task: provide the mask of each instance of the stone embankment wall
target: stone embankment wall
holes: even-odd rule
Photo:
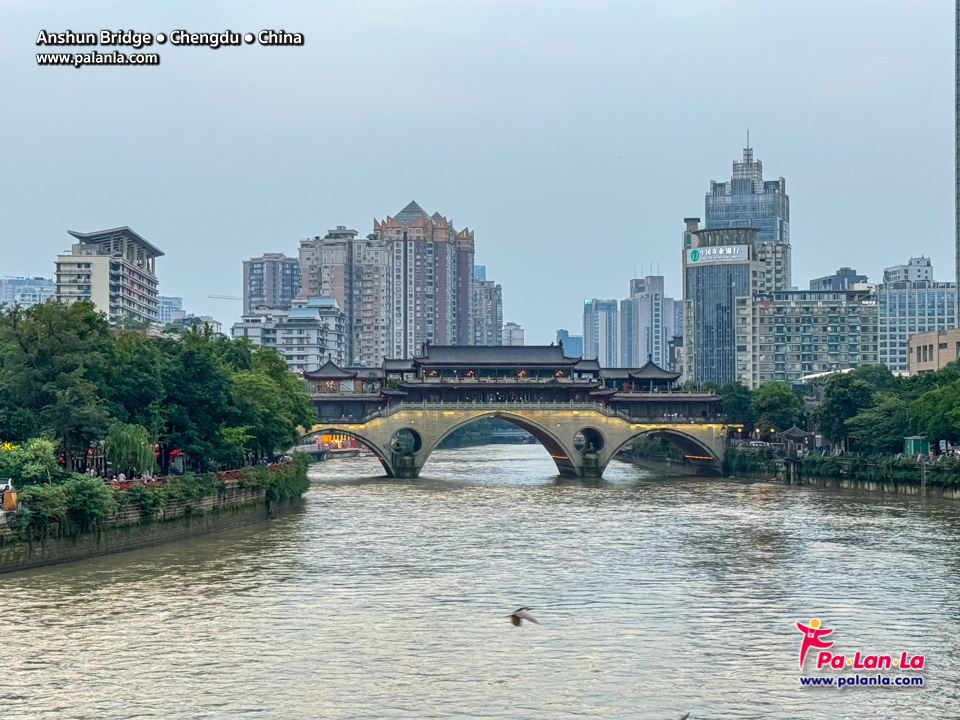
[[[780,472],[776,477],[768,479],[773,482],[788,484],[811,486],[823,488],[848,490],[918,496],[922,496],[922,489],[919,481],[906,483],[891,480],[887,481],[868,481],[843,478],[821,477],[799,477],[791,483]],[[928,483],[926,490],[926,497],[935,498],[960,499],[960,488],[953,486],[934,485]]]
[[[785,467],[781,466],[776,472],[737,472],[730,475],[731,479],[788,484],[851,491],[885,493],[920,497],[924,492],[919,480],[906,482],[894,480],[872,481],[844,478],[798,475],[791,481],[787,474]],[[635,464],[646,469],[658,470],[670,475],[679,474],[692,474],[688,466],[678,465],[676,461],[653,457],[635,458],[626,453],[620,453],[618,459]],[[925,497],[960,500],[960,486],[927,483]]]
[[[151,519],[143,522],[139,506],[122,504],[108,526],[99,532],[27,542],[16,537],[8,526],[0,526],[0,573],[8,572],[84,559],[199,537],[256,523],[291,512],[302,505],[302,497],[268,503],[263,488],[243,489],[234,481],[225,481],[226,488],[219,493],[196,500],[172,500]]]

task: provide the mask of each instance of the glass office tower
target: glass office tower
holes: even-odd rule
[[[755,158],[752,148],[748,147],[743,150],[742,162],[734,161],[730,182],[711,182],[705,201],[705,229],[753,228],[757,231],[755,241],[756,259],[765,263],[765,281],[771,290],[789,290],[791,286],[791,263],[789,221],[789,198],[785,191],[785,179],[764,181],[762,162]]]

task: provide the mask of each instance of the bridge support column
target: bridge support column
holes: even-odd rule
[[[600,465],[599,459],[597,453],[590,453],[583,453],[582,458],[582,463],[580,469],[580,476],[584,478],[601,478],[605,467]]]
[[[392,463],[394,473],[396,478],[405,479],[415,479],[419,476],[422,466],[417,464],[414,456],[408,455],[395,455]]]

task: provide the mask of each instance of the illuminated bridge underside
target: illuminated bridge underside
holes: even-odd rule
[[[311,433],[340,433],[355,437],[376,453],[389,477],[417,478],[431,454],[450,433],[479,418],[494,417],[508,421],[531,433],[549,451],[561,475],[572,477],[600,477],[611,459],[635,438],[644,435],[663,437],[680,448],[698,472],[718,473],[724,450],[725,427],[718,423],[667,422],[649,423],[634,422],[602,408],[572,410],[532,408],[490,409],[445,409],[401,408],[361,423],[344,421],[315,425]],[[404,455],[394,450],[395,435],[402,430],[409,430],[418,440],[415,453]],[[575,439],[580,434],[588,444],[578,451]]]

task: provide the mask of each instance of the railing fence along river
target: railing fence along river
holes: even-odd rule
[[[314,465],[304,511],[276,521],[181,543],[2,576],[6,623],[4,718],[261,717],[420,718],[481,717],[520,718],[675,718],[685,711],[698,718],[951,717],[960,705],[960,560],[960,503],[709,478],[664,478],[615,460],[602,480],[558,481],[552,460],[541,446],[502,445],[437,452],[418,481],[386,480],[377,461],[369,456]],[[814,617],[833,629],[837,652],[913,650],[927,657],[921,689],[800,688],[797,665],[801,636],[794,623]],[[504,616],[522,605],[533,607],[543,626],[512,627]]]

